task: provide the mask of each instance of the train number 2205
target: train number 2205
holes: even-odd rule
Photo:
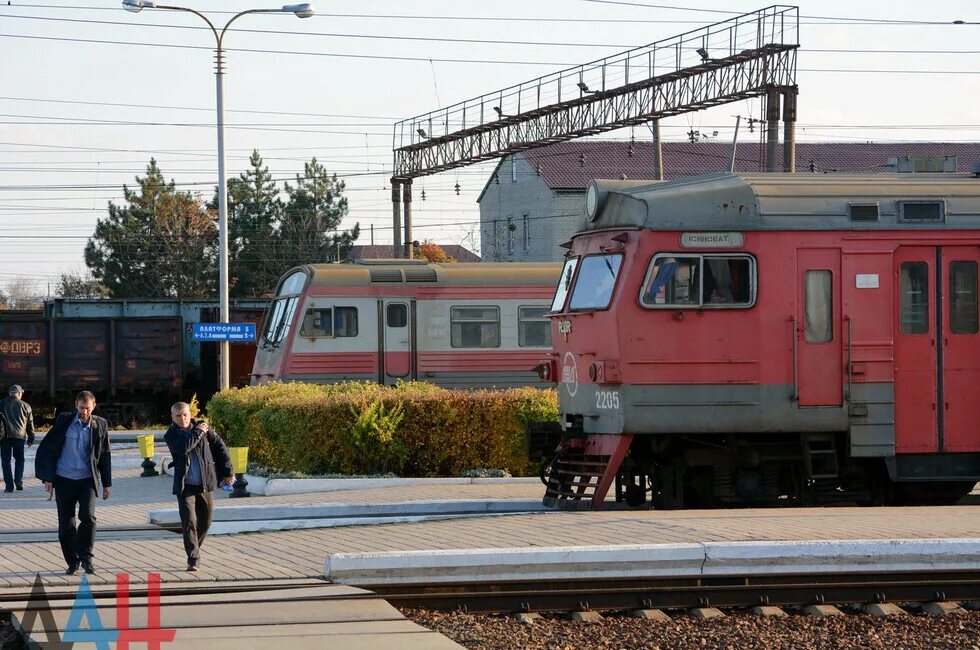
[[[596,396],[596,408],[603,410],[618,410],[620,407],[620,396],[618,392],[614,391],[597,391]]]

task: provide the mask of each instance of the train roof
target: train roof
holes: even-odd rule
[[[374,284],[432,284],[450,286],[553,286],[557,283],[562,265],[558,263],[458,263],[440,264],[409,260],[372,260],[346,264],[318,264],[299,267],[313,277],[309,286],[368,286]]]
[[[846,174],[767,173],[747,174],[719,173],[666,182],[650,181],[594,181],[597,203],[596,219],[586,222],[586,230],[621,227],[635,227],[668,230],[819,230],[980,229],[980,178],[967,174]]]

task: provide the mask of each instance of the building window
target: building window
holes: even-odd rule
[[[329,307],[325,308],[312,308],[306,310],[300,332],[300,336],[307,338],[337,338],[356,337],[358,333],[358,326],[357,309],[353,307]]]
[[[509,255],[512,255],[514,253],[515,245],[515,240],[514,233],[516,229],[516,226],[513,221],[514,218],[508,217],[507,222],[507,250]]]
[[[805,273],[805,289],[804,340],[808,343],[825,343],[833,340],[833,276],[831,270],[810,270]]]
[[[451,308],[451,346],[455,348],[495,348],[500,347],[500,320],[498,307],[459,306]]]
[[[519,347],[551,347],[551,332],[550,321],[545,315],[549,310],[545,307],[530,306],[526,307],[519,307],[518,319],[519,329]]]
[[[581,267],[576,278],[569,306],[569,310],[592,309],[604,309],[608,307],[623,259],[623,254],[609,254],[584,257],[581,262]]]
[[[706,254],[701,255],[664,253],[655,255],[651,262],[640,298],[643,305],[649,307],[747,308],[754,304],[756,292],[755,258],[745,255]]]
[[[517,182],[518,178],[517,171],[517,160],[515,157],[511,157],[511,174],[512,182]]]
[[[927,334],[929,330],[929,321],[928,308],[929,300],[928,277],[928,265],[924,262],[903,262],[900,267],[900,333],[905,334]]]
[[[530,248],[530,232],[529,227],[530,223],[529,214],[524,214],[522,218],[523,222],[523,243],[524,251],[528,252]]]
[[[950,332],[956,334],[976,334],[978,330],[978,266],[976,261],[955,261],[950,263],[949,275],[950,281]]]

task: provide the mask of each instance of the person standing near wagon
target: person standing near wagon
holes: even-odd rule
[[[23,490],[24,457],[25,443],[28,447],[34,444],[35,435],[32,410],[29,404],[22,400],[24,391],[18,384],[9,387],[8,396],[0,401],[0,416],[4,433],[3,437],[0,441],[0,461],[2,461],[2,472],[6,493],[12,493],[14,489]],[[11,471],[11,456],[14,461],[14,472]]]
[[[164,436],[173,460],[174,475],[173,494],[177,497],[185,550],[187,557],[187,571],[196,572],[200,566],[200,549],[212,521],[213,513],[213,491],[219,487],[219,482],[231,485],[234,473],[228,449],[223,440],[204,422],[192,420],[189,405],[179,401],[171,407],[172,424]]]
[[[39,445],[35,460],[35,476],[44,482],[45,489],[49,494],[55,489],[59,526],[59,540],[67,566],[66,575],[73,575],[78,569],[80,563],[86,574],[93,574],[95,569],[92,561],[96,528],[95,504],[101,486],[103,500],[109,499],[111,488],[111,463],[107,420],[93,414],[96,404],[95,397],[90,391],[80,391],[75,400],[76,413],[61,414]],[[76,528],[76,506],[78,511],[77,519],[80,523]]]

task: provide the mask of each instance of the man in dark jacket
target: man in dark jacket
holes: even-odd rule
[[[25,441],[28,447],[34,443],[35,435],[31,406],[22,400],[24,390],[18,385],[12,385],[9,389],[9,396],[0,401],[0,417],[3,423],[4,436],[0,443],[0,462],[2,462],[2,472],[6,493],[16,490],[23,490],[24,457]],[[11,455],[14,460],[14,473],[11,472]]]
[[[96,404],[94,395],[88,391],[81,391],[75,399],[76,413],[59,415],[54,425],[41,442],[37,451],[35,462],[35,476],[43,481],[47,492],[55,490],[59,523],[59,540],[67,566],[66,575],[75,574],[80,562],[86,573],[91,574],[95,572],[92,560],[96,526],[95,507],[99,487],[102,486],[102,499],[108,500],[111,489],[111,461],[107,423],[105,419],[92,414]],[[80,524],[76,529],[76,505]]]
[[[173,459],[174,479],[173,494],[177,496],[185,550],[188,558],[187,571],[198,571],[200,566],[200,549],[212,520],[213,510],[213,491],[218,488],[219,481],[229,485],[233,482],[233,468],[228,450],[224,442],[206,423],[192,420],[188,403],[178,402],[171,409],[173,423],[164,436]]]

